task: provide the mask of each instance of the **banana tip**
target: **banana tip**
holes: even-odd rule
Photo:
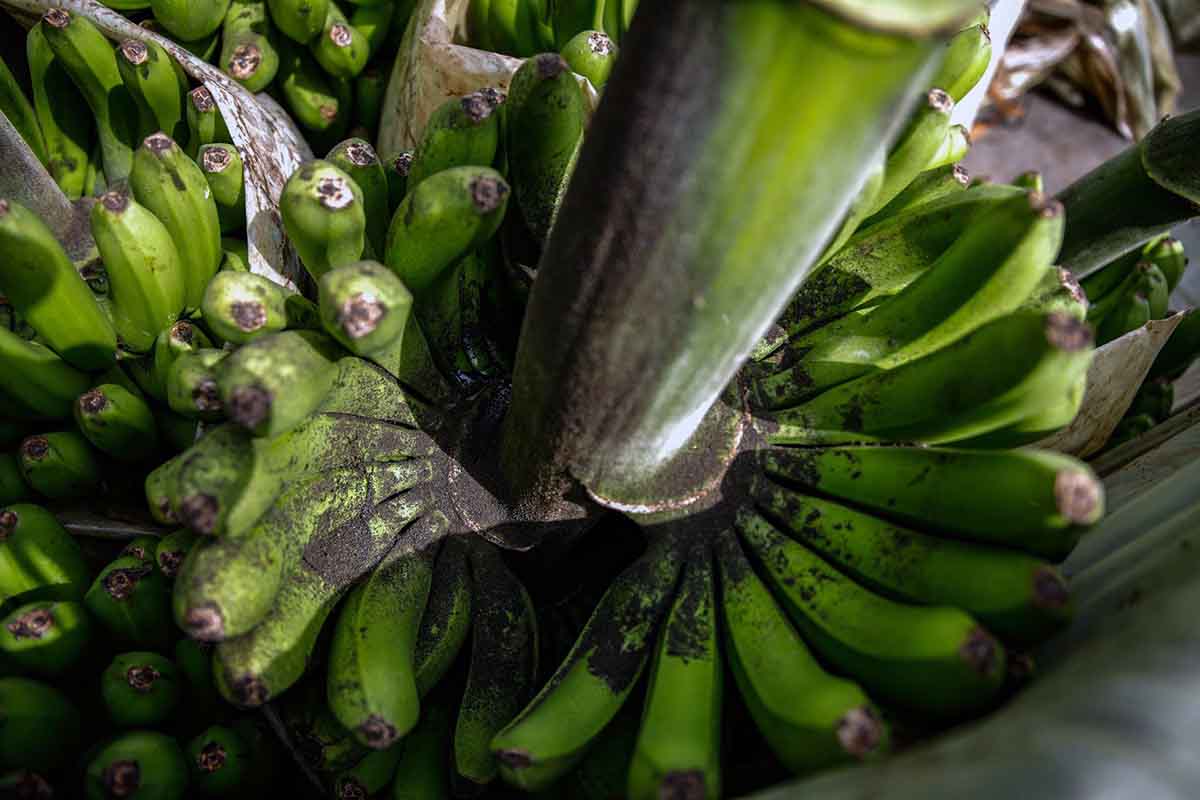
[[[460,106],[467,117],[473,124],[479,124],[488,119],[494,111],[498,105],[492,96],[483,91],[478,91],[464,96],[460,102]]]
[[[16,639],[41,639],[54,628],[55,620],[52,611],[47,608],[35,608],[18,616],[6,625],[8,632]]]
[[[609,55],[614,49],[613,43],[610,37],[603,32],[597,31],[593,31],[588,35],[587,42],[590,51],[594,54],[601,56]]]
[[[557,53],[543,53],[534,57],[537,74],[541,79],[551,79],[569,70],[569,67],[565,60]]]
[[[148,665],[136,665],[130,667],[126,672],[126,681],[129,687],[140,694],[145,694],[151,691],[156,683],[161,677],[161,673],[152,666]]]
[[[390,165],[393,171],[403,177],[408,177],[414,158],[414,154],[410,151],[406,151],[398,154],[391,160]]]
[[[131,597],[141,579],[151,572],[151,568],[147,567],[140,568],[123,568],[112,570],[102,579],[102,588],[113,600],[123,601]]]
[[[11,209],[9,201],[5,199],[0,199],[0,217],[7,216]]]
[[[231,318],[238,329],[246,333],[251,333],[260,329],[267,324],[267,312],[263,303],[256,300],[242,300],[231,303],[230,310]]]
[[[118,189],[114,189],[103,194],[100,199],[101,205],[110,212],[119,214],[127,210],[129,206],[130,199],[127,193]]]
[[[215,531],[217,518],[219,511],[219,504],[216,498],[207,494],[197,494],[186,497],[179,506],[185,524],[195,532],[205,535],[210,535]]]
[[[1075,524],[1091,524],[1098,518],[1102,505],[1102,489],[1100,483],[1089,473],[1077,470],[1065,470],[1058,473],[1055,480],[1054,491],[1057,508],[1066,519]]]
[[[149,54],[149,49],[145,43],[135,39],[127,39],[120,44],[118,49],[122,56],[131,64],[138,66],[143,64],[148,60]]]
[[[196,111],[202,113],[208,113],[214,111],[216,107],[215,101],[208,87],[200,86],[190,92],[189,96]]]
[[[33,436],[25,438],[21,445],[21,452],[23,457],[32,461],[40,461],[48,455],[50,451],[49,441],[44,436]]]
[[[367,141],[360,140],[355,140],[346,145],[345,154],[348,160],[357,167],[365,167],[370,166],[378,162],[378,157],[376,152]]]
[[[137,761],[129,760],[119,760],[111,763],[103,770],[102,777],[103,784],[109,797],[120,798],[131,796],[140,788],[140,768]]]
[[[356,340],[364,337],[374,332],[387,312],[387,308],[381,300],[369,293],[359,292],[346,300],[339,309],[338,316],[338,324],[349,338]]]
[[[195,336],[195,329],[192,324],[186,321],[178,321],[171,327],[169,335],[171,339],[175,342],[189,347],[193,343]]]
[[[64,28],[70,24],[71,18],[70,13],[63,9],[58,8],[48,10],[42,17],[42,20],[48,25],[55,28]]]
[[[701,770],[670,771],[663,777],[658,796],[662,798],[671,798],[671,800],[704,800],[708,796],[705,777]]]
[[[348,182],[339,175],[321,177],[315,187],[316,196],[321,205],[331,210],[342,210],[352,205],[355,199],[352,188]]]
[[[1034,604],[1040,608],[1053,609],[1059,609],[1065,607],[1069,602],[1069,594],[1067,586],[1057,571],[1052,568],[1044,566],[1040,568],[1035,572],[1033,584],[1034,594]]]
[[[178,573],[185,554],[181,551],[165,551],[160,553],[157,560],[159,565],[160,570],[166,577],[171,578],[175,577]]]
[[[20,520],[18,514],[10,509],[4,509],[0,514],[0,542],[6,540],[15,532]]]
[[[1091,348],[1094,342],[1094,338],[1091,328],[1085,323],[1065,313],[1055,312],[1046,316],[1045,332],[1048,343],[1058,350],[1065,352],[1074,352]]]
[[[227,148],[220,145],[205,145],[201,153],[200,161],[202,169],[207,173],[220,173],[229,167],[232,162],[232,156]]]
[[[528,768],[534,766],[534,760],[530,753],[523,749],[513,748],[500,750],[495,753],[496,757],[501,763],[510,768],[517,770]]]
[[[192,397],[194,407],[200,412],[218,412],[222,410],[222,406],[216,381],[209,378],[201,381],[193,388]]]
[[[361,735],[364,742],[367,746],[377,750],[388,749],[399,737],[399,733],[396,727],[381,717],[373,714],[364,722],[358,726],[358,731]]]
[[[238,424],[248,429],[255,429],[268,420],[272,409],[273,399],[271,393],[258,386],[237,387],[231,394],[228,412],[231,419]]]
[[[144,139],[143,144],[149,151],[155,154],[160,154],[170,150],[174,143],[172,139],[165,133],[160,131],[152,134]]]
[[[329,38],[333,45],[339,48],[343,48],[350,47],[353,42],[353,37],[349,26],[340,23],[336,23],[330,27],[329,34]]]
[[[101,413],[108,405],[108,400],[104,393],[97,388],[84,393],[79,398],[78,402],[81,413],[88,415],[93,415]]]
[[[927,95],[927,103],[932,110],[945,114],[950,114],[954,107],[954,101],[951,95],[947,92],[939,88],[934,88],[929,91]]]
[[[232,688],[233,698],[238,705],[245,708],[261,707],[270,699],[270,693],[265,683],[258,677],[251,675],[246,675],[233,682]]]
[[[882,739],[883,728],[880,718],[871,708],[865,706],[849,710],[839,721],[836,734],[839,742],[844,751],[857,758],[863,758],[876,750]]]
[[[196,764],[198,769],[203,772],[209,774],[217,772],[224,767],[227,759],[227,754],[225,749],[219,742],[211,741],[206,743],[196,756]]]
[[[237,47],[231,55],[228,67],[229,74],[237,80],[245,81],[253,77],[260,67],[263,59],[262,52],[256,43],[245,43]]]
[[[994,669],[999,653],[996,640],[986,631],[980,627],[975,627],[969,633],[959,651],[960,656],[974,672],[982,676],[988,676]]]
[[[353,776],[349,776],[341,780],[338,789],[338,798],[341,800],[365,800],[369,797],[369,793],[366,787]]]
[[[473,204],[481,214],[491,213],[500,207],[508,193],[509,187],[505,182],[499,179],[485,176],[477,178],[470,183],[470,190]]]

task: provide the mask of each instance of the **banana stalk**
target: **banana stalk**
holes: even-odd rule
[[[934,5],[912,2],[735,2],[670,0],[643,7],[622,46],[625,51],[608,84],[542,258],[524,322],[502,455],[505,474],[519,496],[562,497],[574,475],[594,493],[610,497],[646,483],[690,438],[754,344],[806,276],[857,195],[872,154],[892,137],[935,63],[940,33],[960,22],[974,4],[949,0]],[[562,518],[578,512],[559,507]]]

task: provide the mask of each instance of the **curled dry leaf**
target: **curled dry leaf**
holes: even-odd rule
[[[35,19],[48,8],[58,7],[87,18],[109,37],[118,40],[131,38],[158,43],[179,62],[188,74],[208,88],[225,120],[235,144],[242,153],[246,172],[247,230],[251,270],[293,290],[301,286],[304,273],[284,234],[277,210],[277,202],[286,179],[311,153],[287,114],[275,104],[258,100],[215,67],[195,57],[172,41],[142,28],[93,0],[0,0],[0,5],[24,19]]]
[[[466,38],[466,17],[470,0],[421,0],[415,9],[394,65],[386,96],[377,145],[381,154],[386,155],[415,147],[433,111],[449,97],[462,96],[486,87],[507,90],[512,75],[522,63],[520,59],[468,47],[461,44]],[[580,83],[593,108],[598,104],[599,96],[588,80],[579,75]]]
[[[1089,370],[1083,405],[1075,420],[1065,429],[1037,443],[1038,447],[1052,449],[1084,458],[1098,451],[1105,443],[1129,407],[1158,353],[1183,318],[1181,313],[1164,319],[1154,321],[1099,348]]]

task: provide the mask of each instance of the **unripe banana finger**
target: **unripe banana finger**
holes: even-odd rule
[[[96,454],[84,437],[75,431],[62,431],[27,437],[22,441],[19,451],[22,474],[27,484],[40,494],[51,499],[64,499],[84,496],[101,484],[102,471]]]
[[[150,457],[158,449],[158,434],[152,410],[142,399],[121,386],[112,384],[103,384],[81,395],[75,406],[76,423],[83,434],[98,450],[119,461],[137,462]]]

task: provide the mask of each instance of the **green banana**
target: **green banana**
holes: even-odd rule
[[[993,49],[990,35],[987,25],[983,23],[966,28],[954,36],[946,45],[946,54],[931,84],[945,90],[956,102],[961,101],[980,80],[989,66]]]
[[[376,796],[386,788],[391,782],[406,745],[398,742],[390,748],[370,752],[353,767],[342,771],[334,780],[334,796],[340,798],[367,798]]]
[[[158,434],[152,410],[143,399],[119,385],[103,384],[81,395],[75,406],[75,420],[80,430],[93,446],[115,460],[137,462],[150,457],[158,448]]]
[[[450,797],[449,772],[447,761],[448,742],[453,721],[446,698],[438,697],[427,706],[418,724],[403,743],[400,759],[396,767],[392,784],[387,796],[394,800],[446,800]]]
[[[126,190],[113,190],[105,193],[91,208],[90,217],[92,233],[108,274],[110,309],[120,344],[127,349],[144,353],[152,348],[159,333],[170,326],[184,309],[187,289],[184,261],[169,231],[151,211],[134,200]]]
[[[934,162],[939,150],[945,145],[950,127],[950,116],[954,106],[954,99],[943,90],[936,88],[930,90],[919,107],[914,112],[906,128],[893,146],[886,160],[884,181],[868,214],[875,214],[890,202],[921,173],[936,166]]]
[[[588,115],[587,102],[567,62],[556,53],[543,53],[524,62],[512,79],[506,116],[507,155],[518,205],[529,230],[537,241],[544,243],[548,237],[578,156]]]
[[[200,148],[197,160],[212,191],[213,198],[217,206],[221,234],[235,233],[244,229],[246,223],[245,210],[245,194],[243,164],[236,148],[232,144],[219,143],[206,145]]]
[[[875,372],[835,387],[798,406],[775,413],[771,419],[779,426],[768,437],[776,443],[836,444],[873,441],[947,443],[994,431],[1043,409],[1086,372],[1094,353],[1090,328],[1068,315],[1019,312],[991,321],[938,351],[894,368]]]
[[[232,139],[220,110],[211,92],[204,85],[189,91],[186,112],[188,128],[187,155],[195,160],[201,146],[214,143],[230,143]]]
[[[376,262],[364,261],[337,268],[324,274],[319,281],[320,313],[324,329],[347,349],[357,355],[369,356],[399,345],[413,302],[411,293],[394,273]]]
[[[0,327],[0,390],[4,394],[5,416],[60,419],[69,417],[74,400],[91,385],[91,377],[65,362],[50,349],[39,343],[25,340],[15,333]]]
[[[990,321],[1017,309],[1042,280],[1062,240],[1063,218],[1061,205],[1046,202],[1037,194],[1006,202],[970,227],[925,273],[866,315],[852,314],[786,344],[791,363],[787,368],[756,383],[757,400],[766,408],[778,408],[796,404],[830,387],[878,370],[889,370],[943,348]]]
[[[187,556],[196,545],[198,537],[192,532],[185,529],[179,529],[161,538],[154,552],[154,561],[162,575],[169,580],[175,580]]]
[[[76,200],[86,193],[90,193],[90,185],[85,186],[93,124],[88,115],[77,113],[83,100],[68,73],[55,57],[45,36],[43,23],[39,22],[27,33],[26,52],[31,82],[32,98],[38,125],[46,144],[46,168],[69,200]]]
[[[497,51],[492,41],[489,19],[491,0],[471,0],[468,5],[466,18],[467,38],[468,43],[473,47],[487,51]]]
[[[172,661],[155,652],[125,652],[116,656],[101,675],[101,696],[111,722],[118,727],[156,727],[171,717],[180,701],[182,686],[178,669]]]
[[[351,767],[372,751],[359,743],[350,731],[340,724],[328,708],[316,681],[303,684],[300,692],[284,699],[284,721],[289,730],[291,740],[302,744],[306,763],[321,773],[331,774]]]
[[[49,511],[33,504],[16,504],[0,509],[0,605],[38,600],[81,600],[90,580],[90,572],[78,544]]]
[[[1160,239],[1146,246],[1143,251],[1143,257],[1158,267],[1166,278],[1168,293],[1172,292],[1179,284],[1189,263],[1182,243],[1178,240],[1168,236]]]
[[[387,229],[390,216],[388,205],[388,181],[383,165],[373,147],[363,139],[351,138],[340,143],[332,149],[326,157],[327,161],[348,175],[363,195],[363,207],[366,218],[366,238],[371,249],[377,254],[383,254],[386,241]]]
[[[403,151],[386,160],[384,164],[388,182],[389,222],[407,194],[408,178],[415,154],[411,151]]]
[[[328,0],[266,0],[272,22],[287,37],[302,44],[308,44],[321,33],[331,4]]]
[[[221,642],[215,649],[215,673],[218,689],[225,698],[239,707],[256,707],[279,695],[302,677],[325,619],[353,581],[376,564],[392,547],[402,528],[425,511],[422,503],[402,496],[384,501],[362,519],[331,531],[324,531],[309,544],[304,557],[286,579],[274,607],[264,620],[247,635]],[[405,539],[427,542],[441,534],[435,529],[445,527],[446,519],[439,514],[423,517],[405,532]],[[340,551],[334,557],[323,555],[330,546]]]
[[[16,503],[27,498],[29,489],[20,473],[19,463],[14,453],[0,453],[0,507]]]
[[[498,765],[490,749],[492,738],[515,717],[529,698],[537,676],[537,628],[533,604],[525,588],[506,567],[497,548],[490,544],[471,541],[469,557],[473,596],[488,599],[477,608],[472,622],[473,630],[469,672],[458,714],[454,736],[454,793],[472,795],[480,793],[497,777]]]
[[[969,132],[964,125],[953,125],[948,128],[942,143],[925,167],[925,171],[937,169],[960,161],[965,158],[970,149],[971,143]]]
[[[278,285],[266,278],[250,272],[220,271],[209,281],[200,306],[206,324],[219,338],[239,345],[246,344],[266,335],[284,330],[287,326],[286,294]]]
[[[331,389],[337,376],[336,361],[342,353],[332,340],[320,333],[307,331],[285,331],[256,339],[233,352],[216,367],[216,378],[223,405],[230,419],[260,437],[273,437],[288,432],[315,412]]]
[[[20,606],[0,622],[0,653],[26,674],[50,677],[61,675],[79,662],[91,641],[91,625],[84,607],[76,601],[39,601]]]
[[[396,16],[397,4],[392,2],[384,2],[372,4],[356,4],[348,23],[367,41],[369,58],[373,58],[387,42],[393,21]]]
[[[249,272],[249,257],[248,244],[243,240],[234,238],[222,237],[223,256],[221,270]]]
[[[472,608],[472,595],[466,545],[460,537],[450,535],[441,546],[435,562],[433,580],[420,625],[414,650],[414,674],[419,695],[424,698],[439,682],[453,664],[466,641],[471,624]]]
[[[587,78],[597,90],[601,90],[607,82],[618,56],[618,48],[611,38],[601,31],[585,30],[577,34],[561,47],[560,53],[572,71]]]
[[[944,197],[955,195],[966,189],[970,181],[969,172],[959,164],[948,164],[935,169],[927,170],[920,174],[885,206],[863,222],[859,230],[865,230],[887,219]]]
[[[407,186],[410,191],[432,175],[454,167],[491,165],[495,159],[499,142],[500,110],[506,97],[500,92],[478,91],[459,98],[450,98],[435,110],[427,123],[409,168]]]
[[[1003,646],[966,613],[946,606],[915,606],[898,603],[864,589],[798,543],[787,538],[762,517],[746,509],[740,510],[735,525],[766,571],[767,577],[791,618],[814,649],[834,668],[859,680],[870,693],[893,705],[940,717],[955,717],[989,705],[1003,685],[1006,658]]]
[[[149,0],[155,20],[169,32],[172,38],[186,42],[194,42],[208,37],[220,28],[230,5],[230,0]]]
[[[578,33],[594,30],[601,31],[604,22],[603,13],[605,4],[600,0],[557,0],[550,4],[551,23],[555,36],[554,48],[562,50]]]
[[[20,677],[0,677],[0,719],[4,720],[0,728],[0,768],[5,771],[20,768],[36,770],[51,770],[75,756],[80,740],[81,722],[79,713],[64,693],[48,684]]]
[[[187,637],[183,637],[177,640],[173,649],[174,662],[186,680],[186,704],[203,711],[203,716],[207,717],[210,710],[219,699],[212,678],[212,645]]]
[[[181,353],[169,366],[166,387],[166,400],[171,410],[187,418],[210,421],[222,418],[225,411],[216,380],[216,369],[228,354],[226,351],[206,348],[198,348],[192,351]]]
[[[1070,622],[1072,610],[1068,589],[1061,575],[1049,564],[1019,552],[928,535],[822,499],[807,497],[760,478],[753,480],[750,491],[760,513],[843,572],[876,591],[917,604],[942,605],[963,609],[1005,640],[1026,644],[1038,644]]]
[[[115,640],[156,650],[166,647],[170,637],[169,589],[165,580],[154,568],[131,556],[122,556],[111,562],[98,574],[84,597],[84,604]]]
[[[189,787],[204,796],[213,797],[233,797],[246,788],[247,780],[254,768],[254,752],[236,730],[222,725],[215,725],[208,728],[189,741],[185,751],[190,770]]]
[[[173,364],[181,355],[199,350],[213,348],[213,343],[203,331],[187,320],[180,320],[162,331],[156,339],[153,352],[153,363],[143,390],[157,399],[165,400],[170,370]]]
[[[883,754],[889,746],[888,731],[879,712],[857,684],[826,672],[789,622],[762,580],[756,575],[732,529],[718,535],[715,545],[715,559],[720,569],[722,629],[729,668],[753,720],[774,754],[793,773],[806,773],[818,768]]]
[[[14,127],[21,138],[41,163],[46,164],[48,159],[46,145],[33,107],[17,80],[2,58],[0,58],[0,114],[4,115]]]
[[[321,33],[310,46],[311,51],[318,64],[330,75],[336,78],[353,79],[365,68],[370,54],[370,44],[362,31],[352,26],[335,2],[330,1]]]
[[[760,456],[763,472],[778,480],[795,483],[862,508],[895,517],[926,530],[943,532],[953,537],[1014,548],[1057,561],[1069,553],[1084,528],[1097,522],[1104,514],[1103,485],[1087,465],[1067,455],[1037,450],[984,451],[944,448],[886,447],[840,447],[805,450],[772,448]]]
[[[171,138],[160,132],[146,138],[134,155],[130,183],[135,198],[162,222],[175,244],[182,264],[186,287],[185,306],[189,309],[198,308],[208,282],[219,268],[223,254],[217,206],[201,169]],[[205,143],[192,141],[195,146]]]
[[[1107,311],[1097,328],[1097,344],[1101,346],[1146,325],[1153,318],[1149,296],[1140,286],[1123,293]]]
[[[155,556],[156,549],[161,539],[155,536],[144,535],[137,537],[131,541],[120,551],[119,556],[130,556],[137,559],[143,566],[156,567],[157,563]]]
[[[775,325],[775,331],[760,343],[751,357],[760,360],[774,352],[788,339],[856,309],[868,309],[905,288],[937,261],[971,226],[974,219],[1025,193],[1013,187],[995,185],[953,194],[898,214],[856,234],[812,274],[796,294]]]
[[[544,687],[515,720],[496,735],[491,744],[506,782],[533,791],[544,788],[570,770],[625,702],[648,661],[658,618],[667,612],[681,566],[680,557],[667,540],[652,540],[647,552],[611,584],[563,663]]]
[[[288,42],[280,42],[280,65],[278,73],[278,84],[287,106],[298,123],[308,131],[327,131],[349,116],[349,109],[344,108],[335,82],[323,71],[308,51]],[[283,2],[295,2],[298,0],[279,0]]]
[[[31,436],[22,441],[19,451],[21,471],[26,483],[41,495],[51,499],[63,499],[83,496],[95,490],[102,480],[102,470],[95,453],[82,435],[74,431],[61,431]]]
[[[87,18],[60,8],[54,8],[44,13],[42,31],[57,61],[71,77],[94,116],[101,149],[105,176],[110,183],[129,177],[137,132],[138,117],[136,104],[122,80],[114,49],[101,32]]]
[[[1084,289],[1070,271],[1053,265],[1046,271],[1038,285],[1021,306],[1021,310],[1035,310],[1043,313],[1064,312],[1080,321],[1086,321],[1089,304]]]
[[[629,771],[628,796],[632,800],[656,800],[667,795],[717,799],[722,793],[721,757],[722,664],[717,643],[716,602],[711,554],[706,550],[690,555],[674,600],[663,625],[650,675],[646,704]]]
[[[416,550],[398,545],[371,574],[367,579],[349,594],[335,624],[328,665],[327,696],[330,708],[338,719],[363,744],[375,750],[389,749],[414,727],[419,717],[419,696],[415,680],[414,651],[419,627],[431,584],[436,545]]]
[[[190,447],[196,438],[198,425],[196,421],[174,413],[164,407],[155,405],[154,409],[155,419],[168,455],[177,454]]]
[[[318,279],[331,269],[358,261],[362,257],[366,241],[366,218],[363,194],[350,176],[329,162],[319,160],[306,163],[288,179],[280,199],[280,212],[285,229],[306,269],[314,279]]]
[[[111,365],[115,359],[116,335],[93,295],[46,224],[34,213],[16,202],[0,199],[0,248],[6,255],[0,262],[0,290],[12,306],[36,329],[41,340],[72,366],[85,370],[101,370]]]
[[[356,124],[366,130],[365,139],[374,139],[378,132],[385,96],[389,74],[375,65],[369,63],[354,83],[355,93],[354,104]]]
[[[1137,265],[1144,259],[1145,249],[1137,248],[1119,257],[1079,280],[1090,301],[1094,304],[1113,295],[1126,282]],[[1152,248],[1158,239],[1149,242],[1145,248]]]
[[[269,86],[278,72],[280,60],[279,53],[274,44],[274,33],[264,0],[233,0],[225,17],[222,29],[219,63],[223,71],[252,93],[260,92]]]
[[[522,58],[528,57],[538,52],[538,38],[532,4],[526,0],[489,0],[487,24],[492,47],[498,52]]]
[[[151,797],[157,800],[182,800],[186,795],[188,768],[182,752],[175,739],[161,733],[148,731],[135,731],[119,736],[106,744],[88,761],[85,778],[85,787],[87,800],[107,800],[111,798],[134,798]]]
[[[466,167],[449,168],[421,182],[407,194],[395,213],[388,231],[385,262],[418,298],[450,266],[488,240],[497,230],[506,210],[509,186],[498,173],[489,167]]]
[[[141,121],[139,138],[160,131],[166,132],[178,141],[186,140],[187,132],[184,102],[188,87],[186,75],[164,49],[155,42],[128,39],[119,44],[117,63],[123,82],[137,106]]]

